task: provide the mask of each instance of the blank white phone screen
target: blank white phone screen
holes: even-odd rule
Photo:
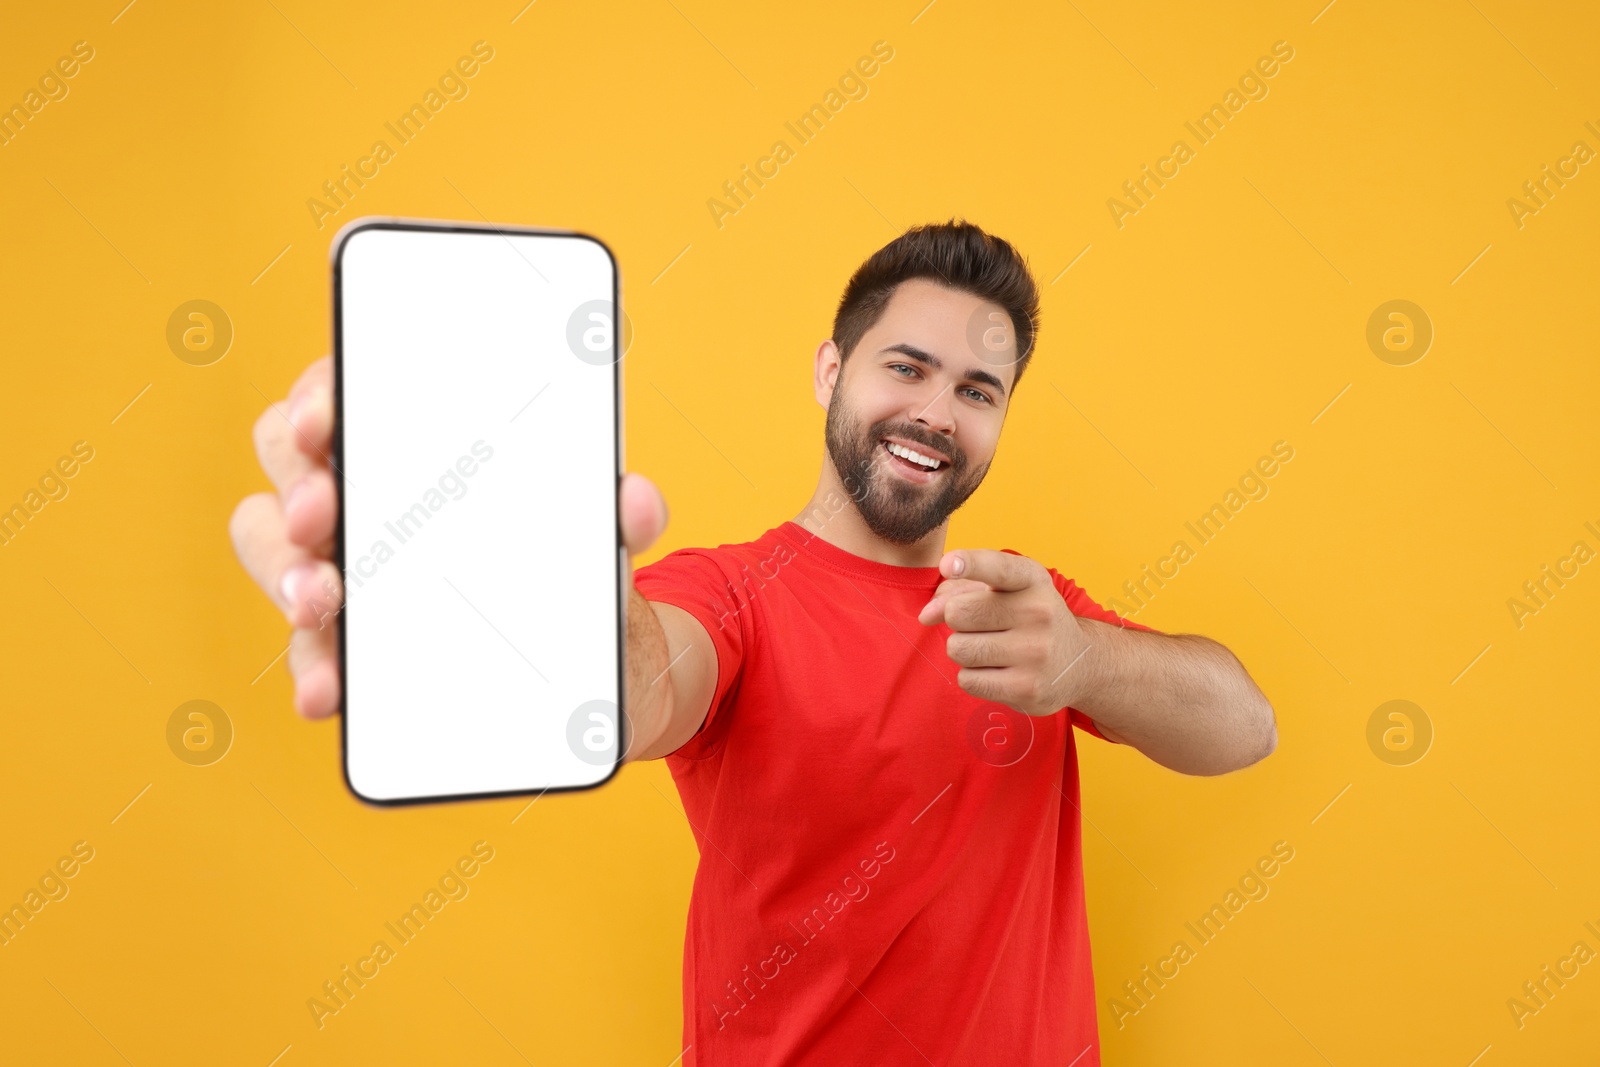
[[[605,245],[583,235],[419,228],[376,224],[346,234],[336,258],[339,423],[336,446],[343,505],[342,547],[347,599],[343,612],[345,775],[354,793],[373,802],[403,802],[589,787],[609,778],[618,764],[622,555],[618,537],[619,404],[615,264]]]

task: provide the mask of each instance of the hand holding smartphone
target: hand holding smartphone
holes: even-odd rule
[[[621,448],[618,283],[614,260],[599,242],[576,233],[367,219],[346,228],[335,247],[336,359],[312,365],[287,402],[271,407],[256,424],[256,447],[278,493],[253,495],[239,504],[230,527],[240,559],[297,628],[288,654],[299,708],[309,718],[343,710],[346,779],[355,794],[374,803],[396,804],[587,788],[609,779],[627,748],[623,685],[624,590],[631,592],[629,555],[646,549],[665,524],[665,505],[649,480],[634,474],[619,482]]]

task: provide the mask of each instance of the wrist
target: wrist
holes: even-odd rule
[[[1101,703],[1100,696],[1111,679],[1116,635],[1110,632],[1118,628],[1096,620],[1074,617],[1069,624],[1077,627],[1082,635],[1082,647],[1073,654],[1076,658],[1061,676],[1060,684],[1064,686],[1064,705],[1089,715]]]

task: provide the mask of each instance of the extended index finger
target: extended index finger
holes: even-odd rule
[[[996,550],[978,549],[963,549],[947,553],[940,561],[940,574],[949,577],[958,577],[981,582],[998,591],[1015,591],[1025,589],[1036,581],[1041,570],[1039,564],[1026,557]]]

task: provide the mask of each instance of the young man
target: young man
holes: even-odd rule
[[[1039,294],[1026,264],[1010,245],[964,222],[915,227],[873,255],[852,277],[815,361],[814,394],[827,413],[824,460],[815,494],[798,515],[751,542],[677,551],[635,573],[629,608],[627,704],[632,759],[667,758],[700,850],[684,953],[684,1064],[923,1063],[946,1065],[1096,1064],[1100,1062],[1081,867],[1075,726],[1187,774],[1220,774],[1264,759],[1277,744],[1273,709],[1233,654],[1201,635],[1164,635],[1109,612],[1057,571],[1009,550],[944,549],[949,515],[975,491],[991,465],[1007,411],[1035,347]],[[330,557],[336,494],[321,452],[331,431],[330,369],[324,359],[298,382],[286,410],[269,410],[255,427],[263,465],[281,493],[247,497],[231,524],[240,559],[297,626],[290,654],[298,710],[312,718],[334,713],[340,701],[332,627],[316,629],[324,588],[340,588]],[[667,523],[664,500],[648,481],[630,473],[621,486],[624,540],[635,555],[653,543]]]

